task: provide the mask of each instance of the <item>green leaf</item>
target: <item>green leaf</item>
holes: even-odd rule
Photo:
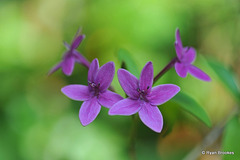
[[[172,101],[173,101],[180,105],[183,109],[187,111],[196,117],[204,123],[209,127],[211,127],[211,122],[207,114],[201,106],[192,98],[186,94],[182,92],[179,92],[173,99],[172,97]]]
[[[239,100],[240,97],[240,93],[235,80],[233,73],[229,71],[229,70],[224,67],[224,65],[212,59],[207,61],[209,62],[208,63],[212,68],[224,85],[230,90],[237,100]]]
[[[234,154],[225,154],[223,157],[224,160],[235,159],[240,159],[240,148],[239,144],[240,140],[240,122],[238,117],[236,116],[229,121],[226,127],[223,137],[223,142],[222,151],[234,152]]]
[[[119,49],[118,54],[118,59],[123,63],[124,63],[125,66],[127,70],[137,77],[141,76],[140,75],[139,71],[135,62],[130,54],[127,50],[123,49]]]

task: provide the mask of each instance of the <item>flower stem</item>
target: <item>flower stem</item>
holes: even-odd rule
[[[138,118],[136,114],[135,114],[133,115],[132,116],[132,125],[130,133],[129,149],[129,153],[131,160],[137,160],[136,154],[135,143],[136,139],[137,127],[137,123],[138,119],[136,118]]]
[[[179,61],[177,57],[173,58],[160,72],[154,77],[153,83],[154,83],[160,78],[169,70],[175,65],[175,63]]]
[[[137,121],[138,119],[136,118],[138,118],[136,114],[135,114],[133,115],[132,116],[132,124],[129,136],[129,155],[131,160],[137,160],[136,153],[135,145],[136,141]],[[126,65],[124,61],[123,61],[121,65],[121,68],[126,69]],[[128,96],[126,93],[125,95],[126,99]]]

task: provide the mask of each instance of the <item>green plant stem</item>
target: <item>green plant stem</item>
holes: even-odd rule
[[[130,133],[129,148],[129,153],[131,160],[137,160],[136,153],[135,145],[137,129],[137,124],[138,118],[136,114],[134,115],[132,115],[132,123],[133,121]]]

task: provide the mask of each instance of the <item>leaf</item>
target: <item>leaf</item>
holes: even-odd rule
[[[127,70],[137,77],[141,76],[140,75],[139,71],[135,62],[130,54],[127,50],[123,49],[119,49],[118,54],[118,59],[122,62],[123,62]]]
[[[192,98],[186,94],[182,92],[179,92],[176,96],[172,98],[172,102],[173,101],[180,105],[183,109],[187,111],[196,117],[204,123],[209,127],[211,127],[211,122],[207,114],[201,106]]]
[[[229,71],[229,70],[224,67],[224,65],[219,62],[216,61],[212,59],[207,61],[209,62],[208,63],[214,71],[225,86],[230,90],[237,100],[240,100],[240,93],[235,80],[233,73]]]
[[[235,116],[229,121],[226,127],[223,137],[223,142],[222,151],[227,152],[234,152],[234,154],[227,154],[223,155],[223,159],[225,160],[232,159],[240,159],[240,148],[239,144],[240,140],[240,122],[237,116]]]

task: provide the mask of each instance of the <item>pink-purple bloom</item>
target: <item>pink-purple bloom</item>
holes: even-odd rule
[[[76,50],[82,41],[85,37],[85,35],[81,34],[81,30],[78,30],[78,31],[75,36],[71,44],[72,45],[70,45],[65,42],[64,43],[64,44],[67,49],[67,50],[63,56],[62,61],[56,65],[49,71],[48,75],[50,75],[56,71],[60,68],[62,68],[63,73],[68,76],[72,74],[74,67],[75,62],[77,62],[83,65],[88,68],[89,68],[90,63],[88,61],[83,55]]]
[[[118,101],[123,99],[121,96],[115,93],[108,90],[107,90],[109,87],[113,79],[115,71],[114,63],[113,62],[109,62],[105,64],[101,67],[99,69],[99,64],[97,59],[94,59],[91,64],[88,73],[88,86],[82,85],[69,85],[62,88],[61,91],[68,97],[74,100],[79,101],[84,101],[80,109],[79,114],[79,118],[82,125],[85,126],[89,124],[96,118],[100,111],[102,105],[103,106],[109,108],[114,105]]]
[[[183,47],[180,35],[179,29],[176,30],[176,35],[175,48],[178,59],[178,62],[175,63],[175,69],[178,75],[183,78],[187,76],[187,73],[189,73],[193,76],[201,80],[206,81],[211,81],[211,78],[204,72],[192,64],[195,60],[196,56],[196,52],[194,48],[192,47]]]
[[[168,101],[180,91],[180,89],[178,86],[171,84],[158,85],[158,86],[152,88],[153,82],[153,67],[152,62],[148,62],[143,69],[140,76],[139,81],[136,77],[126,70],[122,69],[118,69],[118,78],[121,86],[125,92],[129,97],[118,102],[109,109],[109,115],[130,115],[134,114],[138,112],[140,118],[143,123],[151,129],[156,132],[161,132],[163,125],[163,118],[161,113],[157,106],[162,104]]]

